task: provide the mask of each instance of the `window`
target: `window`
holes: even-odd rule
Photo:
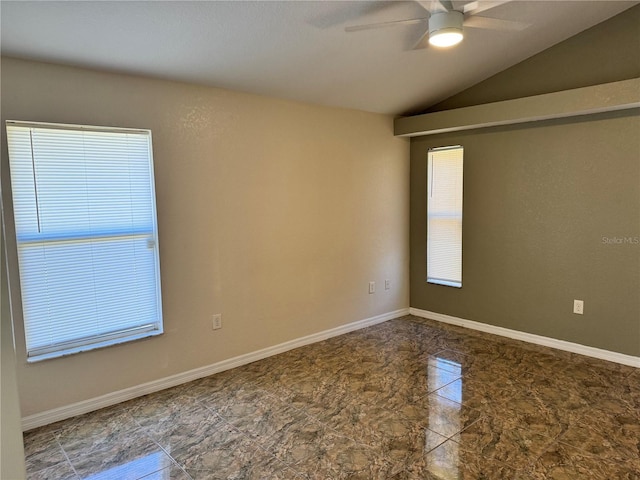
[[[427,246],[427,281],[431,283],[461,288],[462,284],[462,217],[463,195],[463,147],[459,146],[431,149],[428,153]]]
[[[157,231],[150,131],[7,121],[7,133],[20,282],[28,361],[37,361],[163,333]]]

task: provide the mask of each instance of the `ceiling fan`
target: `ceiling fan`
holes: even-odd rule
[[[475,1],[465,3],[461,9],[455,9],[451,0],[413,0],[425,10],[426,16],[402,20],[360,25],[347,26],[344,31],[351,32],[402,25],[425,24],[424,31],[411,49],[420,49],[432,45],[438,47],[447,47],[455,45],[463,40],[463,27],[510,31],[519,31],[527,28],[530,24],[475,15],[507,3],[513,0]]]

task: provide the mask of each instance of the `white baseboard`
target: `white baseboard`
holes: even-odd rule
[[[630,366],[640,368],[640,357],[633,356],[552,338],[491,325],[447,315],[419,309],[411,307],[409,310],[411,315],[417,316],[484,332],[553,348],[596,358]]]
[[[351,323],[296,339],[235,357],[202,367],[177,374],[72,404],[31,415],[22,418],[22,429],[25,431],[119,403],[144,395],[162,390],[259,360],[296,348],[367,327],[409,314],[409,308],[404,308]]]

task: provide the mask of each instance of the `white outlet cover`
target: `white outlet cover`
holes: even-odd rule
[[[581,300],[574,300],[574,304],[573,313],[582,315],[584,312],[584,302]]]

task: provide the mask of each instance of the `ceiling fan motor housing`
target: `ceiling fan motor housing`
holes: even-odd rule
[[[463,30],[463,26],[464,16],[462,12],[451,10],[453,11],[433,13],[429,18],[429,36],[431,37],[445,33],[457,33],[461,35]]]

